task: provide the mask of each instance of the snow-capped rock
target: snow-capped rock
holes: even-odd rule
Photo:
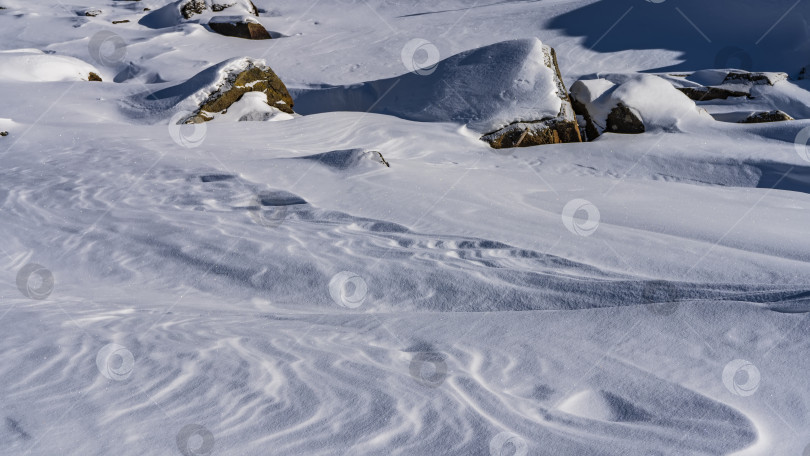
[[[141,105],[149,110],[188,111],[189,115],[180,120],[185,123],[196,123],[212,120],[217,114],[223,114],[247,92],[261,93],[267,106],[292,115],[293,101],[283,82],[263,60],[244,57],[231,59],[207,68],[183,83],[151,93],[137,96],[129,102],[135,105]]]
[[[226,36],[257,40],[266,39],[271,39],[271,35],[267,31],[264,26],[251,16],[241,15],[243,16],[214,16],[209,20],[208,25],[213,31]]]
[[[682,121],[710,117],[700,110],[695,103],[665,80],[657,76],[643,74],[615,78],[616,82],[605,79],[586,79],[575,82],[571,88],[571,97],[578,115],[583,117],[587,140],[593,140],[604,132],[623,133],[642,133],[651,129],[661,129],[675,132]]]

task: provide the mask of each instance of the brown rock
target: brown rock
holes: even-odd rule
[[[0,131],[0,136],[4,137],[9,135],[9,132],[7,131]]]
[[[208,24],[211,29],[217,33],[226,36],[237,37],[247,39],[259,40],[266,39],[271,39],[271,35],[267,31],[261,24],[247,21],[229,22],[220,22],[211,20]]]
[[[294,103],[286,87],[280,79],[268,66],[256,66],[251,63],[247,69],[229,78],[228,83],[202,103],[199,108],[192,116],[185,120],[185,123],[199,123],[213,119],[213,114],[223,112],[234,103],[240,99],[245,92],[263,92],[266,96],[266,100],[269,105],[287,113],[293,114]]]
[[[642,121],[634,111],[620,102],[617,107],[613,108],[608,115],[606,125],[606,130],[616,133],[629,134],[637,134],[644,133],[646,130]]]
[[[88,77],[88,81],[93,81],[102,82],[102,78],[97,74],[94,72],[90,72]]]

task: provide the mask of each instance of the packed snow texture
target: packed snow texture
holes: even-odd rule
[[[1,454],[457,455],[803,455],[810,444],[810,391],[806,385],[810,324],[810,156],[809,83],[797,77],[806,57],[810,3],[787,0],[697,1],[566,0],[493,2],[255,0],[260,22],[283,38],[255,42],[224,37],[205,28],[210,17],[244,14],[233,7],[178,20],[178,2],[0,0],[0,50],[0,114],[0,252]],[[555,48],[567,88],[581,78],[594,101],[605,94],[634,103],[655,127],[640,135],[603,134],[597,141],[493,151],[478,132],[512,119],[556,115],[550,75],[542,61],[543,45]],[[299,116],[282,115],[249,93],[210,123],[179,125],[177,117],[223,85],[229,71],[263,59],[292,90]],[[787,73],[792,79],[749,87],[755,96],[695,103],[673,92],[675,86],[722,84],[718,70],[731,68]],[[783,109],[796,121],[746,125],[711,120],[697,108],[716,115],[726,112]],[[88,82],[85,73],[95,67],[105,82]],[[733,53],[745,66],[721,61]]]

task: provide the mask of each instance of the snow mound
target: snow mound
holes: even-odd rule
[[[633,113],[643,125],[641,131],[659,130],[678,131],[684,122],[711,118],[698,107],[695,103],[666,80],[655,75],[641,74],[639,75],[620,75],[612,80],[603,78],[578,80],[571,87],[571,95],[579,114],[583,115],[587,123],[588,137],[592,139],[605,131],[617,131],[617,125],[611,125],[610,116],[615,115],[615,111],[618,107]]]
[[[366,111],[392,115],[410,120],[430,122],[456,122],[468,125],[471,130],[488,133],[519,121],[535,121],[557,117],[562,107],[554,72],[547,63],[551,49],[536,38],[502,42],[458,54],[438,62],[435,67],[422,66],[399,77],[368,82],[359,85],[332,87],[301,91],[296,98],[297,111],[303,114],[333,111]],[[404,52],[406,63],[413,57]]]
[[[354,169],[379,169],[380,165],[389,166],[379,151],[368,151],[361,149],[348,149],[346,150],[337,150],[295,158],[301,160],[313,161],[329,169],[336,171],[344,171]]]
[[[101,73],[94,66],[76,58],[67,56],[48,54],[36,49],[18,49],[20,50],[0,51],[0,80],[5,81],[36,82],[79,81],[87,81],[90,72]]]
[[[650,419],[649,414],[622,397],[603,391],[585,390],[568,398],[560,404],[559,409],[563,412],[583,418],[594,420],[617,422],[646,421]]]

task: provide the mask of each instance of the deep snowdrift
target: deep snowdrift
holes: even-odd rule
[[[757,49],[781,63],[797,36],[807,6],[792,1],[724,3],[726,16],[702,16],[718,9],[696,2],[569,1],[480,3],[474,0],[327,2],[256,0],[260,22],[288,36],[260,43],[223,37],[204,28],[212,11],[156,29],[138,23],[166,6],[166,0],[91,1],[57,6],[18,0],[0,0],[0,49],[38,49],[73,62],[40,76],[52,82],[31,80],[26,65],[2,67],[0,129],[0,247],[0,386],[2,454],[151,454],[408,455],[578,454],[800,455],[810,442],[807,430],[810,268],[810,167],[807,81],[794,79],[750,88],[755,97],[696,103],[711,114],[782,106],[800,120],[754,126],[671,115],[675,102],[696,109],[662,84],[716,84],[715,48],[738,18],[746,33],[767,34]],[[580,77],[608,79],[603,91],[641,102],[657,126],[640,135],[603,134],[594,142],[494,151],[465,125],[496,123],[513,115],[544,115],[545,78],[537,78],[536,37],[556,49],[568,88]],[[174,118],[219,87],[224,68],[246,59],[265,60],[284,82],[299,89],[298,103],[323,112],[275,122],[233,122],[285,118],[248,93],[212,122],[179,126]],[[693,70],[646,77],[628,74],[680,65]],[[97,67],[105,83],[89,82],[71,72]],[[756,63],[763,71],[791,71],[766,59]],[[659,20],[637,29],[636,13]],[[666,35],[668,24],[683,26],[681,35]],[[684,15],[713,39],[708,45]],[[357,105],[358,112],[331,111]]]

